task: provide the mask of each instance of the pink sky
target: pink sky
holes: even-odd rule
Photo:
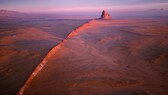
[[[135,11],[140,10],[157,9],[162,9],[160,8],[168,9],[168,1],[164,0],[123,0],[84,0],[46,0],[1,0],[0,3],[0,8],[2,9],[6,9],[19,11],[26,12],[87,12],[96,11],[100,11],[104,9],[111,11],[121,11],[119,12],[126,11]]]

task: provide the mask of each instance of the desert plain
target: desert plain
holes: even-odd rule
[[[88,20],[66,20],[68,19],[60,20],[47,20],[27,21],[11,22],[5,21],[1,22],[0,35],[0,86],[0,94],[5,95],[16,95],[14,94],[23,95],[167,95],[168,93],[168,63],[168,20],[164,18],[159,17],[155,18],[145,18],[133,19],[129,18],[125,19],[117,19],[113,18],[109,20],[96,19]]]

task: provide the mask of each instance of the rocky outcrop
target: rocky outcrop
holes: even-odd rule
[[[18,92],[17,95],[24,95],[25,89],[27,89],[29,85],[29,84],[43,68],[45,65],[46,64],[47,64],[49,58],[54,55],[56,51],[60,51],[58,50],[65,44],[63,43],[67,41],[67,39],[69,39],[79,34],[77,33],[81,31],[83,31],[81,30],[88,28],[86,27],[90,27],[88,26],[94,22],[94,20],[91,20],[86,23],[80,26],[70,33],[67,37],[68,38],[66,38],[60,43],[56,46],[51,49],[47,54],[45,58],[43,59],[41,63],[39,63],[39,64],[32,73],[26,81],[22,87]]]
[[[102,14],[100,18],[101,19],[107,20],[112,19],[112,18],[108,12],[104,10],[103,10]]]

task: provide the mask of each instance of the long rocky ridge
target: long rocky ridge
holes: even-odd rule
[[[94,23],[94,20],[92,20],[88,21],[87,23],[85,23],[72,31],[64,40],[54,47],[49,51],[41,62],[41,64],[40,62],[38,66],[37,64],[37,66],[32,73],[28,78],[24,84],[21,88],[16,95],[23,95],[25,90],[26,90],[27,87],[28,89],[29,84],[43,68],[45,65],[46,63],[47,65],[47,61],[53,54],[54,56],[54,53],[60,49],[64,44],[67,40],[75,36],[81,31],[88,27],[93,21]]]

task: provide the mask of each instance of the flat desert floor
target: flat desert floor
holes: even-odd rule
[[[50,50],[53,47],[59,43],[64,39],[65,39],[70,32],[78,27],[84,23],[88,21],[86,20],[51,20],[35,19],[33,20],[12,20],[0,21],[0,95],[15,95],[23,85],[34,69],[42,60]]]
[[[22,93],[24,95],[168,95],[168,68],[168,27],[168,20],[160,19],[151,19],[145,20],[141,19],[135,20],[128,20],[94,20],[84,25],[72,33],[61,43],[55,47],[56,49],[50,51],[50,54],[45,61],[45,65],[29,83]]]

